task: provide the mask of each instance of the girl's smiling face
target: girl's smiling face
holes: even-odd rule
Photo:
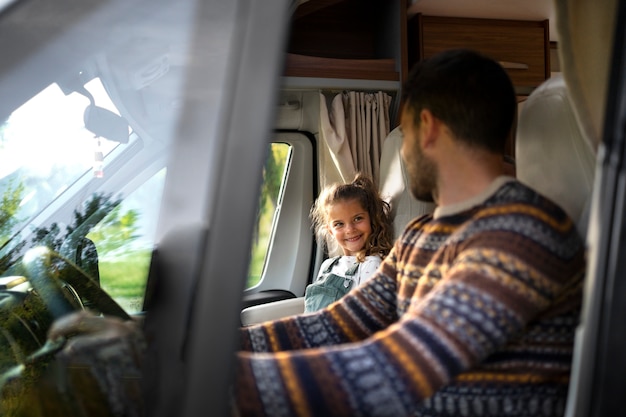
[[[343,250],[344,254],[354,256],[363,249],[371,233],[371,223],[369,214],[356,199],[341,200],[330,206],[327,213],[328,217],[328,229]]]

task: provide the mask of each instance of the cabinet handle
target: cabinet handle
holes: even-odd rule
[[[501,61],[499,61],[499,62],[503,68],[508,69],[521,69],[526,70],[529,68],[528,64],[515,62]]]

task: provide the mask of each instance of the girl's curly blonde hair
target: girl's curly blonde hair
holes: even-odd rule
[[[347,184],[333,184],[323,189],[311,209],[310,214],[312,225],[319,240],[327,242],[330,254],[337,249],[338,244],[335,239],[330,238],[330,233],[327,228],[329,207],[339,202],[349,200],[357,200],[363,208],[367,210],[370,218],[372,231],[363,249],[356,254],[357,262],[363,262],[366,256],[373,255],[378,255],[383,258],[390,252],[394,242],[392,221],[390,215],[390,205],[381,198],[373,181],[367,176],[361,173],[357,173],[353,181]]]

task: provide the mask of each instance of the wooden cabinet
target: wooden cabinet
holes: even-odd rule
[[[408,22],[408,60],[410,66],[422,59],[427,58],[446,49],[459,48],[467,48],[477,50],[501,62],[509,74],[519,94],[526,94],[539,85],[550,76],[550,50],[548,21],[526,21],[462,18],[426,16],[418,14]]]
[[[293,15],[284,73],[285,76],[296,77],[331,78],[392,81],[399,83],[405,79],[408,67],[406,44],[407,40],[406,33],[407,22],[406,13],[407,5],[406,0],[309,0],[298,7]]]

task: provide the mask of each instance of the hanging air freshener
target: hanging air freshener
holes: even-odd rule
[[[98,136],[96,139],[96,146],[94,154],[93,171],[94,177],[99,178],[103,178],[104,174],[103,167],[103,159],[104,159],[102,150],[101,145],[100,139]]]

